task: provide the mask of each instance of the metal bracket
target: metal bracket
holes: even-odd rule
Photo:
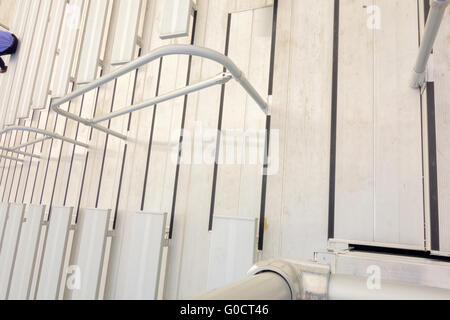
[[[348,242],[343,241],[334,239],[330,239],[328,242],[328,251],[334,252],[337,253],[345,253],[349,251],[351,249],[348,243]]]

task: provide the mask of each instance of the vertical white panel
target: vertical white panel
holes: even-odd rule
[[[8,214],[2,247],[0,250],[0,300],[4,300],[6,299],[11,277],[11,272],[14,266],[17,251],[17,247],[21,231],[24,214],[24,205],[11,204]]]
[[[55,65],[55,60],[57,45],[60,37],[62,26],[62,21],[66,6],[66,0],[53,0],[50,16],[50,19],[47,32],[46,40],[44,44],[39,67],[38,72],[39,81],[36,81],[31,103],[32,109],[41,109],[45,107],[48,95],[49,88],[54,65]],[[59,74],[60,70],[56,68],[56,74]],[[73,24],[71,27],[76,28]]]
[[[40,0],[32,0],[31,6],[27,21],[27,25],[23,36],[20,40],[20,46],[16,54],[18,54],[18,59],[16,72],[14,77],[14,81],[10,92],[10,96],[7,102],[8,108],[5,119],[5,124],[8,125],[14,124],[16,119],[18,105],[22,92],[21,92],[24,79],[27,69],[32,44],[40,8],[42,1]]]
[[[435,98],[436,132],[437,175],[438,191],[439,229],[440,250],[450,256],[450,153],[450,112],[449,108],[450,94],[448,89],[450,86],[450,55],[448,38],[450,40],[450,10],[447,10],[434,50],[434,58]]]
[[[8,300],[24,300],[29,299],[31,284],[35,268],[38,246],[41,233],[45,210],[45,206],[31,204],[26,214],[26,218],[22,228],[18,248],[16,260],[12,275],[11,284],[8,296]]]
[[[72,300],[94,300],[98,298],[102,269],[106,240],[110,218],[110,210],[90,209],[85,209],[81,216],[79,235],[79,246],[76,258],[74,264],[79,268],[81,279],[79,289],[70,290]]]
[[[29,115],[32,95],[37,78],[37,73],[41,59],[42,49],[45,42],[50,40],[49,34],[47,34],[47,29],[53,0],[47,0],[42,2],[39,12],[32,43],[30,51],[30,54],[26,72],[24,76],[23,84],[21,90],[17,108],[17,118],[27,118]]]
[[[52,87],[51,89],[53,97],[61,97],[66,95],[68,90],[69,81],[73,64],[77,40],[80,33],[80,26],[81,16],[85,2],[84,0],[72,0],[67,8],[64,19],[61,40],[59,46],[59,53],[55,65],[55,70],[57,70],[54,75]],[[38,108],[45,104],[46,98],[46,92],[44,97],[42,96],[35,101],[34,105]]]
[[[362,5],[371,3],[365,0],[356,1],[343,0],[340,4],[339,56],[337,136],[336,174],[335,233],[336,238],[366,241],[373,241],[374,237],[374,133],[373,127],[374,121],[373,109],[374,105],[374,81],[373,77],[374,45],[374,30],[366,28],[367,16],[365,10],[359,11]]]
[[[167,214],[157,213],[150,213],[140,212],[127,218],[123,245],[118,276],[116,294],[116,299],[132,300],[155,300],[157,296],[158,287],[160,275],[161,261],[166,224],[166,218]]]
[[[78,76],[77,77],[77,83],[82,84],[88,83],[94,80],[96,76],[100,52],[108,10],[109,1],[106,0],[102,1],[90,1],[85,33],[80,56]]]
[[[340,46],[339,57],[339,74],[336,173],[336,238],[359,242],[368,242],[386,244],[424,250],[423,182],[422,163],[420,98],[418,90],[412,90],[405,85],[408,81],[408,73],[415,60],[418,46],[417,27],[417,2],[412,0],[375,0],[377,13],[381,15],[382,23],[380,28],[367,28],[367,10],[357,12],[362,5],[369,5],[371,1],[363,0],[358,1],[342,0],[341,5]]]
[[[163,18],[161,22],[161,28],[160,35],[161,39],[165,39],[188,36],[189,32],[190,18],[192,11],[192,0],[164,0],[164,11]]]
[[[55,300],[58,296],[64,261],[66,253],[69,230],[73,209],[74,208],[60,207],[53,207],[48,231],[47,232],[45,247],[41,264],[36,297],[36,300]]]
[[[115,32],[111,64],[116,65],[127,63],[133,59],[137,35],[137,31],[141,14],[142,0],[136,0],[130,1],[128,0],[119,0],[120,2],[117,22],[118,21],[119,25]]]
[[[18,50],[17,48],[19,54],[12,55],[9,61],[8,72],[2,76],[2,80],[0,88],[0,128],[3,128],[5,119],[8,109],[8,100],[11,93],[11,89],[14,81],[15,75],[18,65],[19,56],[22,45],[19,40]],[[16,10],[12,28],[12,32],[21,40],[23,37],[28,20],[28,16],[30,11],[31,0],[24,0],[19,2],[19,4],[15,10]]]
[[[245,278],[248,271],[254,263],[256,240],[256,233],[257,219],[243,218],[220,217],[216,216],[214,219],[214,228],[212,232],[209,257],[208,278],[207,290],[212,290],[241,280]]]
[[[375,2],[382,14],[382,28],[375,33],[374,59],[374,109],[375,195],[374,212],[375,234],[375,242],[414,246],[418,249],[424,249],[423,173],[422,168],[422,125],[420,91],[412,90],[405,85],[410,78],[407,74],[415,62],[419,45],[417,33],[417,2],[413,0],[376,0]]]
[[[0,251],[1,249],[3,240],[4,232],[6,226],[7,216],[9,208],[9,203],[2,202],[1,204],[0,202]]]

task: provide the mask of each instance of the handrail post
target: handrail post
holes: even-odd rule
[[[426,81],[426,69],[428,61],[433,49],[434,44],[438,34],[439,30],[441,24],[447,7],[449,3],[449,0],[433,0],[426,24],[425,30],[420,49],[414,70],[413,77],[410,84],[411,88],[422,88]]]

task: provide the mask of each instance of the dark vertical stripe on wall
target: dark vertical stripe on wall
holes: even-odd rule
[[[339,36],[340,2],[339,0],[335,0],[334,14],[333,47],[332,93],[331,110],[331,132],[330,155],[330,170],[329,193],[329,203],[328,226],[328,238],[331,239],[335,237],[335,194],[336,172],[336,168],[337,124],[337,110],[338,90],[339,44]]]
[[[101,193],[101,189],[103,176],[105,162],[108,144],[109,142],[109,134],[106,134],[106,138],[103,152],[102,163],[100,171],[100,175],[99,180],[97,194],[95,208],[98,208],[99,198]],[[110,110],[110,113],[112,113],[114,108],[115,99],[117,86],[117,79],[115,79],[114,84],[112,98]],[[110,129],[111,125],[111,120],[112,119],[108,120],[108,129]]]
[[[10,147],[12,132],[10,132],[10,133],[6,135],[3,146],[6,147]],[[3,181],[3,177],[4,177],[5,170],[7,166],[6,163],[9,161],[6,159],[4,159],[2,171],[2,174],[0,178],[0,185]],[[7,154],[9,153],[5,151],[4,153],[3,150],[1,154],[9,155]],[[9,137],[8,142],[6,142],[7,137]],[[5,184],[6,186],[6,181]]]
[[[270,62],[269,79],[269,83],[268,94],[269,96],[273,94],[273,90],[274,72],[275,65],[276,43],[277,22],[278,18],[278,0],[274,0],[273,9],[273,19],[272,30],[271,51]]]
[[[210,208],[210,214],[209,221],[208,230],[211,231],[213,227],[214,212],[215,206],[216,190],[217,184],[218,168],[218,164],[220,155],[221,135],[222,126],[223,118],[223,111],[224,107],[225,91],[226,86],[224,83],[221,87],[220,105],[218,123],[216,147],[215,163],[214,164],[213,180],[211,197]],[[229,12],[228,17],[226,36],[225,49],[225,56],[228,56],[230,36],[231,26],[231,22],[232,14]],[[222,72],[226,72],[225,67]]]
[[[14,174],[16,169],[17,163],[17,161],[10,160],[7,172],[7,176],[6,177],[4,191],[3,189],[2,201],[5,201],[6,190],[7,188],[9,177],[10,177],[11,169],[12,164],[14,163],[14,172],[13,170]],[[13,146],[17,144],[17,139],[19,135],[19,131],[18,133],[17,131],[13,142]],[[13,152],[12,154],[11,152],[11,156],[14,156]],[[12,185],[12,183],[10,187],[11,189]],[[7,193],[9,194],[9,192]],[[9,199],[9,195],[8,196]]]
[[[82,179],[81,181],[79,194],[77,206],[76,211],[75,223],[78,223],[78,221],[80,210],[81,203],[84,187],[85,177],[87,169],[87,165],[89,160],[89,149],[86,153],[86,155],[83,170]],[[96,93],[96,97],[92,117],[94,118],[96,115],[99,97],[100,92],[100,88],[98,88]],[[91,141],[93,132],[93,128],[90,128],[89,141]],[[100,73],[100,78],[103,74],[103,68]],[[78,132],[78,128],[77,126],[77,130]],[[83,102],[84,104],[84,99]],[[80,113],[81,115],[81,110]],[[74,151],[75,153],[75,148]]]
[[[42,189],[41,187],[40,204],[42,205],[43,198],[45,187],[47,182],[47,178],[49,166],[51,158],[54,140],[55,139],[51,139],[50,142],[50,146],[49,150],[48,155],[45,172],[43,182]],[[57,124],[59,117],[58,113],[57,115],[56,113],[55,121],[53,127],[53,132],[57,131],[56,130]],[[49,112],[47,116],[47,121],[50,116],[50,112],[52,112],[49,106]],[[52,104],[53,99],[50,100],[50,101],[50,107]],[[42,153],[43,144],[45,143],[42,143],[41,151]],[[47,124],[46,127],[47,129]]]
[[[17,172],[17,167],[19,164],[19,162],[18,161],[14,161],[14,169],[13,171],[11,185],[8,192],[8,197],[7,195],[6,201],[10,202],[11,193],[13,188],[15,178],[16,170]],[[17,139],[18,135],[19,137],[19,132],[16,134],[16,143],[20,144],[22,140],[23,136],[23,131],[21,134],[19,139]],[[23,168],[24,163],[22,163],[21,166]],[[5,192],[6,190],[6,186],[8,185],[5,185]],[[13,152],[11,155],[14,156]],[[2,200],[5,201],[5,199]]]
[[[430,0],[424,0],[424,21],[426,25],[428,19],[429,13],[431,9],[430,2]]]
[[[123,157],[122,161],[121,170],[118,189],[115,208],[113,227],[113,230],[116,230],[118,212],[119,208],[121,192],[122,188],[123,175],[125,167],[127,155],[127,149],[128,145],[126,144],[125,144],[123,153]],[[134,105],[135,99],[136,89],[139,72],[139,69],[136,69],[135,74],[135,79],[134,77],[132,96],[131,101],[131,105]],[[132,113],[129,114],[127,129],[128,133],[130,131],[132,118]],[[140,57],[142,52],[142,48],[140,48],[138,53],[138,57]]]
[[[123,154],[122,165],[120,175],[119,183],[118,192],[116,200],[116,203],[114,216],[113,229],[114,231],[116,228],[117,221],[119,202],[120,200],[121,190],[123,178],[124,169],[126,160],[127,150],[128,145],[126,144],[125,143]]]
[[[61,143],[59,153],[54,181],[52,189],[52,193],[49,205],[49,211],[48,220],[50,220],[50,215],[51,217],[53,203],[56,185],[57,183],[58,177],[61,161],[62,154],[64,145],[64,141],[61,141]],[[63,136],[66,136],[67,126],[68,119],[65,119],[64,127],[63,132]],[[70,101],[68,105],[68,112],[70,112],[71,104],[72,106],[72,101]]]
[[[39,161],[37,166],[33,184],[30,202],[32,202],[34,198],[34,194],[36,186],[38,174],[41,167],[41,163],[42,161],[43,160]],[[48,129],[49,113],[47,113],[45,128],[46,129]],[[45,141],[44,140],[41,144],[40,149],[40,153],[42,154]],[[52,101],[50,101],[50,103],[48,107],[48,112],[50,112],[51,105]],[[56,119],[57,121],[57,118]]]
[[[418,42],[420,48],[421,42],[421,28],[420,11],[420,0],[417,0],[417,9],[418,31]]]
[[[12,189],[14,181],[15,174],[17,169],[18,162],[16,161],[15,160],[14,168],[13,172],[12,177],[11,185],[8,192],[7,200],[9,201],[11,194]],[[5,199],[2,200],[5,201]],[[6,187],[5,190],[6,192]]]
[[[424,24],[426,25],[431,8],[430,4],[430,0],[424,0]],[[434,49],[433,51],[432,49],[431,53],[433,54]]]
[[[22,165],[20,170],[19,179],[18,177],[18,182],[15,193],[14,202],[17,203],[18,191],[19,191],[20,183],[22,177],[23,171],[23,166],[25,165]],[[30,166],[31,164],[31,160],[33,159],[30,159]],[[11,202],[11,199],[10,200]]]
[[[76,145],[73,145],[72,148],[71,158],[69,168],[68,177],[66,185],[64,199],[63,204],[65,207],[67,200],[68,193],[70,182],[73,165],[74,157],[75,155]],[[80,109],[78,116],[81,117],[83,109],[85,96],[83,94],[81,102]],[[75,136],[75,140],[77,140],[78,136],[80,123],[77,123],[76,131]]]
[[[259,252],[263,250],[264,242],[264,232],[266,211],[267,193],[267,187],[268,177],[267,175],[270,146],[271,122],[271,116],[267,116],[266,121],[266,128],[265,126],[266,133],[265,137],[264,160],[262,182],[261,203],[260,208],[259,227],[258,248]],[[268,95],[271,96],[273,95],[273,87],[275,66],[276,44],[277,27],[278,15],[278,0],[274,0],[273,13],[272,35],[271,46],[271,52],[270,61],[269,80]]]
[[[259,229],[258,248],[259,252],[263,250],[264,242],[264,238],[265,216],[266,210],[267,188],[268,170],[269,162],[270,140],[271,116],[267,116],[266,121],[266,136],[265,140],[264,161],[263,176],[262,185],[261,204],[261,208],[259,222]]]
[[[131,105],[133,105],[135,100],[136,89],[139,72],[139,69],[136,69],[135,73],[134,84],[132,94],[132,98]],[[132,114],[131,112],[129,115],[127,130],[128,131],[130,131],[131,126]],[[138,52],[138,57],[140,57],[142,53],[142,48],[140,48]]]
[[[145,175],[144,179],[142,195],[141,202],[141,211],[143,211],[145,206],[145,201],[147,185],[148,174],[149,172],[151,155],[155,124],[158,104],[153,107],[153,112],[151,129],[150,133],[146,163]],[[155,96],[159,96],[159,90],[162,70],[163,62],[163,58],[160,58],[160,62],[159,67],[157,83],[156,92]]]
[[[429,167],[429,181],[430,215],[431,245],[431,249],[435,251],[440,251],[439,219],[438,178],[437,173],[437,150],[436,127],[435,100],[435,88],[433,82],[428,82],[426,92],[427,92],[428,136]]]
[[[86,154],[85,164],[83,170],[82,179],[80,189],[79,197],[78,201],[76,214],[75,223],[78,223],[79,214],[81,203],[82,196],[84,187],[84,184],[88,160],[89,160],[89,150]]]
[[[175,214],[177,195],[179,177],[181,160],[182,155],[183,139],[183,135],[185,127],[185,122],[187,109],[188,99],[188,94],[184,98],[183,112],[181,126],[180,125],[181,131],[179,141],[178,157],[175,176],[174,189],[173,193],[171,213],[169,229],[169,239],[173,239],[173,231]],[[197,18],[197,11],[194,11],[193,23],[191,39],[191,45],[194,45],[195,41],[196,26]],[[192,56],[189,56],[187,75],[186,82],[186,86],[190,85],[190,81],[192,62]]]
[[[26,190],[28,186],[29,177],[32,165],[31,159],[30,162],[27,172],[27,174],[24,189],[24,191],[22,197],[21,203],[24,203],[25,199]],[[41,116],[41,112],[39,112],[39,114],[37,123],[39,126]],[[35,147],[36,146],[35,143],[32,147],[31,153],[34,153]],[[37,134],[35,134],[34,137],[35,139],[37,136]],[[28,143],[30,141],[29,137],[28,139]]]

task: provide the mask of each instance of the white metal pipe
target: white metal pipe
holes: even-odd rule
[[[12,126],[0,131],[0,136],[8,132],[13,131],[25,131],[32,132],[46,136],[50,138],[56,139],[85,148],[89,148],[89,145],[60,135],[55,133],[54,133],[44,130],[36,128],[27,127],[19,126]],[[16,148],[20,148],[23,146],[19,146]],[[35,140],[34,143],[38,143]]]
[[[50,137],[44,137],[42,138],[41,138],[28,142],[12,148],[13,151],[16,151],[29,146],[32,145],[45,141],[51,139]]]
[[[40,155],[36,155],[31,153],[24,152],[16,150],[10,148],[0,147],[0,150],[9,152],[10,153],[14,153],[25,156],[39,159],[42,157]]]
[[[369,289],[367,278],[361,278],[352,276],[340,275],[331,275],[329,284],[328,295],[330,300],[450,300],[450,291],[443,289],[395,282],[381,281],[379,289],[375,288]]]
[[[104,127],[94,123],[89,119],[82,118],[78,116],[67,111],[61,109],[57,107],[56,106],[53,110],[62,116],[75,121],[96,129],[103,132],[114,136],[118,138],[123,140],[127,140],[127,136]]]
[[[126,136],[103,127],[92,121],[95,119],[85,119],[76,115],[60,109],[61,105],[72,100],[113,80],[142,66],[165,56],[174,55],[185,55],[202,57],[216,62],[224,66],[233,77],[255,101],[265,114],[269,113],[268,103],[259,95],[256,89],[252,86],[243,73],[230,58],[214,50],[191,45],[169,45],[158,48],[110,73],[76,90],[62,98],[54,101],[51,106],[52,110],[65,117],[120,138],[126,140]]]
[[[176,90],[164,95],[159,96],[139,104],[130,107],[124,108],[104,116],[98,117],[93,120],[92,119],[92,123],[98,123],[127,114],[140,110],[147,107],[162,103],[163,102],[174,99],[178,97],[187,95],[191,93],[199,91],[216,85],[220,85],[225,83],[232,79],[232,75],[228,73],[221,73],[213,78],[203,81],[199,83]]]
[[[14,157],[12,157],[4,155],[0,155],[0,159],[1,158],[14,161],[20,162],[24,162],[24,160]]]
[[[429,13],[420,49],[419,53],[414,70],[413,77],[410,84],[412,88],[421,88],[425,84],[426,80],[426,69],[429,58],[433,49],[434,44],[438,34],[439,30],[441,24],[447,7],[449,3],[449,0],[433,0],[431,5],[431,9]]]
[[[287,282],[279,274],[272,272],[265,272],[256,275],[237,283],[221,288],[217,289],[194,298],[194,300],[293,300],[291,290]]]

